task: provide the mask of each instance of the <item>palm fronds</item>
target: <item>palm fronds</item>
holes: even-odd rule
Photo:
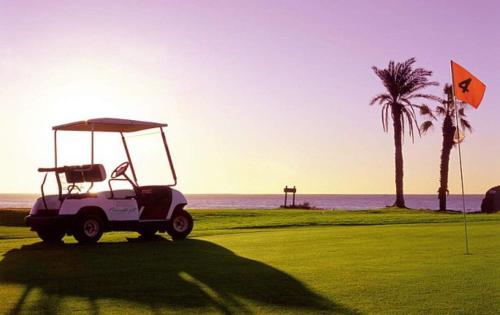
[[[456,100],[453,103],[452,86],[449,84],[445,84],[443,89],[443,93],[446,98],[435,98],[441,105],[436,106],[434,112],[437,115],[433,115],[431,108],[421,108],[421,114],[430,116],[431,115],[435,118],[438,116],[443,118],[450,117],[453,126],[456,126],[456,108],[458,108],[458,113],[460,124],[463,128],[465,130],[472,132],[472,128],[470,122],[466,118],[467,116],[465,112],[465,105],[463,102]],[[430,110],[431,114],[428,114],[428,110]],[[421,129],[423,125],[422,123]]]
[[[422,114],[434,118],[432,111],[425,105],[417,104],[416,101],[424,99],[433,100],[439,99],[431,94],[420,93],[419,91],[427,87],[438,85],[438,82],[430,81],[431,71],[421,68],[413,68],[414,63],[416,62],[415,58],[411,58],[401,63],[397,63],[390,61],[386,69],[381,69],[374,66],[371,68],[380,79],[387,92],[379,94],[372,99],[370,105],[378,104],[382,105],[381,118],[383,129],[386,133],[388,131],[389,111],[392,119],[400,119],[403,133],[407,132],[413,141],[415,132],[420,135],[420,128],[418,124],[416,109]],[[399,117],[394,117],[395,112],[400,113]]]
[[[426,121],[421,124],[420,129],[422,133],[423,134],[427,133],[427,131],[431,129],[434,125],[432,121]]]

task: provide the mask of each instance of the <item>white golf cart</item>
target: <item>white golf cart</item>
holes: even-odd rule
[[[177,184],[177,178],[163,128],[167,124],[110,118],[100,118],[66,124],[53,127],[54,133],[54,144],[55,164],[53,168],[41,168],[37,171],[45,173],[41,189],[42,196],[38,198],[25,220],[27,225],[37,232],[40,238],[47,242],[59,242],[65,234],[72,235],[81,243],[96,243],[105,231],[137,231],[145,238],[149,238],[158,232],[167,232],[174,240],[187,238],[193,227],[193,219],[183,208],[188,203],[182,193],[171,188]],[[154,186],[139,186],[124,134],[154,128],[159,128],[174,183],[170,185]],[[108,180],[109,191],[92,193],[91,190],[96,182],[106,181],[106,172],[103,165],[94,163],[94,136],[95,132],[117,132],[121,137],[127,160],[115,168]],[[57,131],[78,131],[89,132],[91,136],[91,163],[87,165],[58,166],[57,139]],[[54,173],[57,183],[58,195],[45,195],[44,187],[48,173]],[[131,185],[131,189],[112,190],[112,182],[125,181]],[[79,184],[87,183],[89,187],[86,192],[80,192]],[[68,186],[63,188],[62,173]],[[126,174],[130,168],[132,178]]]

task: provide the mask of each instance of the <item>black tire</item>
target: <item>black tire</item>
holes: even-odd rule
[[[139,233],[143,239],[153,239],[158,230],[157,228],[149,227],[143,227],[139,229]]]
[[[193,221],[191,215],[186,211],[181,209],[174,212],[167,225],[167,233],[171,236],[173,240],[178,240],[185,239],[189,235],[193,228]]]
[[[98,215],[92,214],[88,214],[80,217],[77,221],[73,233],[76,240],[80,243],[85,244],[89,244],[96,243],[101,237],[104,231],[104,224],[103,219]]]
[[[50,230],[38,230],[37,233],[38,235],[44,242],[49,243],[61,243],[63,238],[65,234],[65,230],[52,229]]]

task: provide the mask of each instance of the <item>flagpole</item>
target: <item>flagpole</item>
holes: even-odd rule
[[[456,127],[458,151],[459,158],[460,172],[461,181],[462,203],[462,209],[464,225],[465,239],[465,254],[467,255],[469,254],[468,239],[467,227],[466,210],[465,202],[464,185],[463,172],[461,152],[460,139],[459,116],[459,110],[456,105],[454,85],[453,77],[454,78],[452,60],[451,62],[452,86],[453,107],[454,107],[456,115]]]

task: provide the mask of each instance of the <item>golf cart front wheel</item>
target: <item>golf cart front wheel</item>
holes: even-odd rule
[[[189,235],[192,230],[193,226],[193,222],[192,218],[190,214],[184,210],[175,211],[168,223],[167,230],[168,234],[175,240],[185,239]]]
[[[48,243],[60,243],[65,234],[65,230],[56,230],[58,229],[44,230],[43,229],[37,231],[38,236],[45,242]]]
[[[99,240],[103,233],[104,223],[101,217],[94,214],[85,215],[80,218],[77,222],[74,232],[74,236],[76,240],[80,243],[87,244],[95,243]]]

